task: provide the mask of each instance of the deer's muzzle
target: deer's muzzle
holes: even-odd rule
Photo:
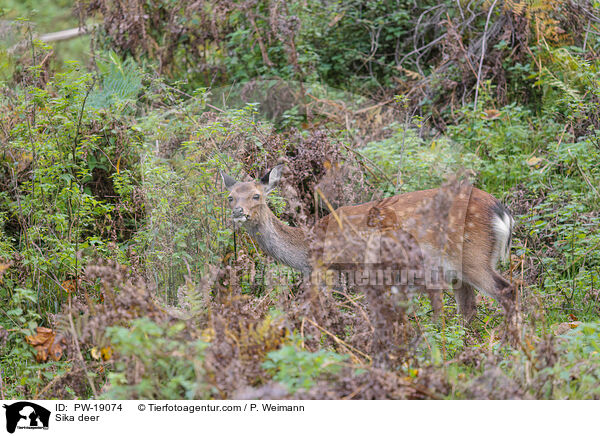
[[[234,222],[243,222],[247,221],[248,217],[248,215],[244,213],[243,208],[241,207],[237,207],[233,209],[232,217],[233,217]]]

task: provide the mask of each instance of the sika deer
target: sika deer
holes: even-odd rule
[[[318,262],[328,267],[341,263],[359,266],[363,262],[369,262],[374,231],[376,235],[408,235],[429,260],[427,268],[431,271],[437,267],[453,272],[455,298],[460,312],[468,322],[476,313],[474,288],[497,300],[508,314],[514,307],[514,287],[495,270],[498,260],[508,258],[510,248],[513,219],[508,210],[493,196],[466,183],[456,184],[455,189],[439,188],[396,195],[383,200],[339,208],[317,221],[312,233],[318,243],[311,246],[309,236],[303,229],[289,226],[280,221],[267,206],[266,197],[280,180],[283,166],[279,164],[258,181],[240,182],[221,172],[224,183],[229,192],[228,199],[234,222],[242,225],[264,252],[281,262],[309,276]],[[387,261],[385,251],[379,251],[383,261]],[[357,240],[363,245],[352,244]]]

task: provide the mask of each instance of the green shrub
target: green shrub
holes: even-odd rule
[[[204,384],[203,375],[204,351],[208,344],[200,340],[189,342],[181,338],[182,331],[185,327],[185,323],[179,323],[169,326],[161,326],[146,318],[140,318],[133,321],[130,327],[115,326],[107,329],[107,336],[119,357],[115,367],[108,376],[109,384],[108,391],[102,396],[106,398],[123,399],[207,399],[210,393]]]
[[[598,322],[582,324],[562,337],[566,339],[559,344],[558,359],[552,366],[544,369],[540,372],[540,377],[549,377],[541,390],[548,398],[565,399],[600,399],[600,326]]]
[[[273,376],[273,380],[277,381],[285,385],[288,389],[292,393],[300,389],[308,390],[314,385],[318,378],[324,375],[337,373],[341,368],[341,363],[345,361],[348,356],[343,356],[331,351],[324,350],[320,350],[316,352],[311,352],[301,349],[295,345],[287,345],[278,350],[268,353],[267,359],[262,366],[265,370]]]
[[[430,140],[426,140],[420,137],[417,130],[408,127],[396,126],[395,133],[390,137],[384,140],[368,144],[360,151],[385,172],[391,180],[400,182],[400,188],[402,192],[407,192],[438,187],[450,176],[467,169],[476,170],[481,163],[471,151],[463,149],[460,143],[456,143],[445,137]]]

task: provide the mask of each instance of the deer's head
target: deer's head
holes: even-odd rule
[[[269,171],[259,180],[247,182],[239,182],[223,172],[220,172],[223,182],[229,193],[228,202],[231,209],[234,222],[252,226],[258,225],[265,216],[264,214],[268,209],[266,201],[266,197],[270,191],[276,187],[281,177],[283,165],[278,165]]]

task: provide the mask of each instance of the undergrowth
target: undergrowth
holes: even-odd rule
[[[486,56],[480,54],[488,2],[466,11],[457,2],[336,2],[317,12],[316,2],[235,2],[196,11],[188,1],[166,11],[166,2],[139,2],[146,15],[122,17],[117,4],[100,0],[78,3],[80,15],[102,13],[89,65],[67,62],[49,65],[55,48],[40,42],[0,48],[0,149],[0,396],[4,398],[151,398],[155,399],[306,398],[600,399],[600,124],[598,118],[598,37],[580,30],[597,26],[590,2],[562,2],[561,14],[548,6],[557,2],[507,2],[491,13]],[[230,221],[219,169],[242,179],[259,177],[281,162],[287,167],[282,186],[269,199],[273,211],[288,224],[307,227],[334,207],[442,185],[458,175],[505,202],[516,219],[511,256],[503,274],[518,288],[521,319],[518,342],[506,341],[503,311],[493,300],[479,294],[477,316],[469,326],[460,319],[450,290],[441,295],[442,314],[435,319],[433,298],[347,286],[314,292],[298,273],[274,262]],[[23,20],[10,23],[14,38],[35,39],[36,27]],[[174,19],[174,30],[161,20],[167,13]],[[171,42],[158,52],[150,41]]]

